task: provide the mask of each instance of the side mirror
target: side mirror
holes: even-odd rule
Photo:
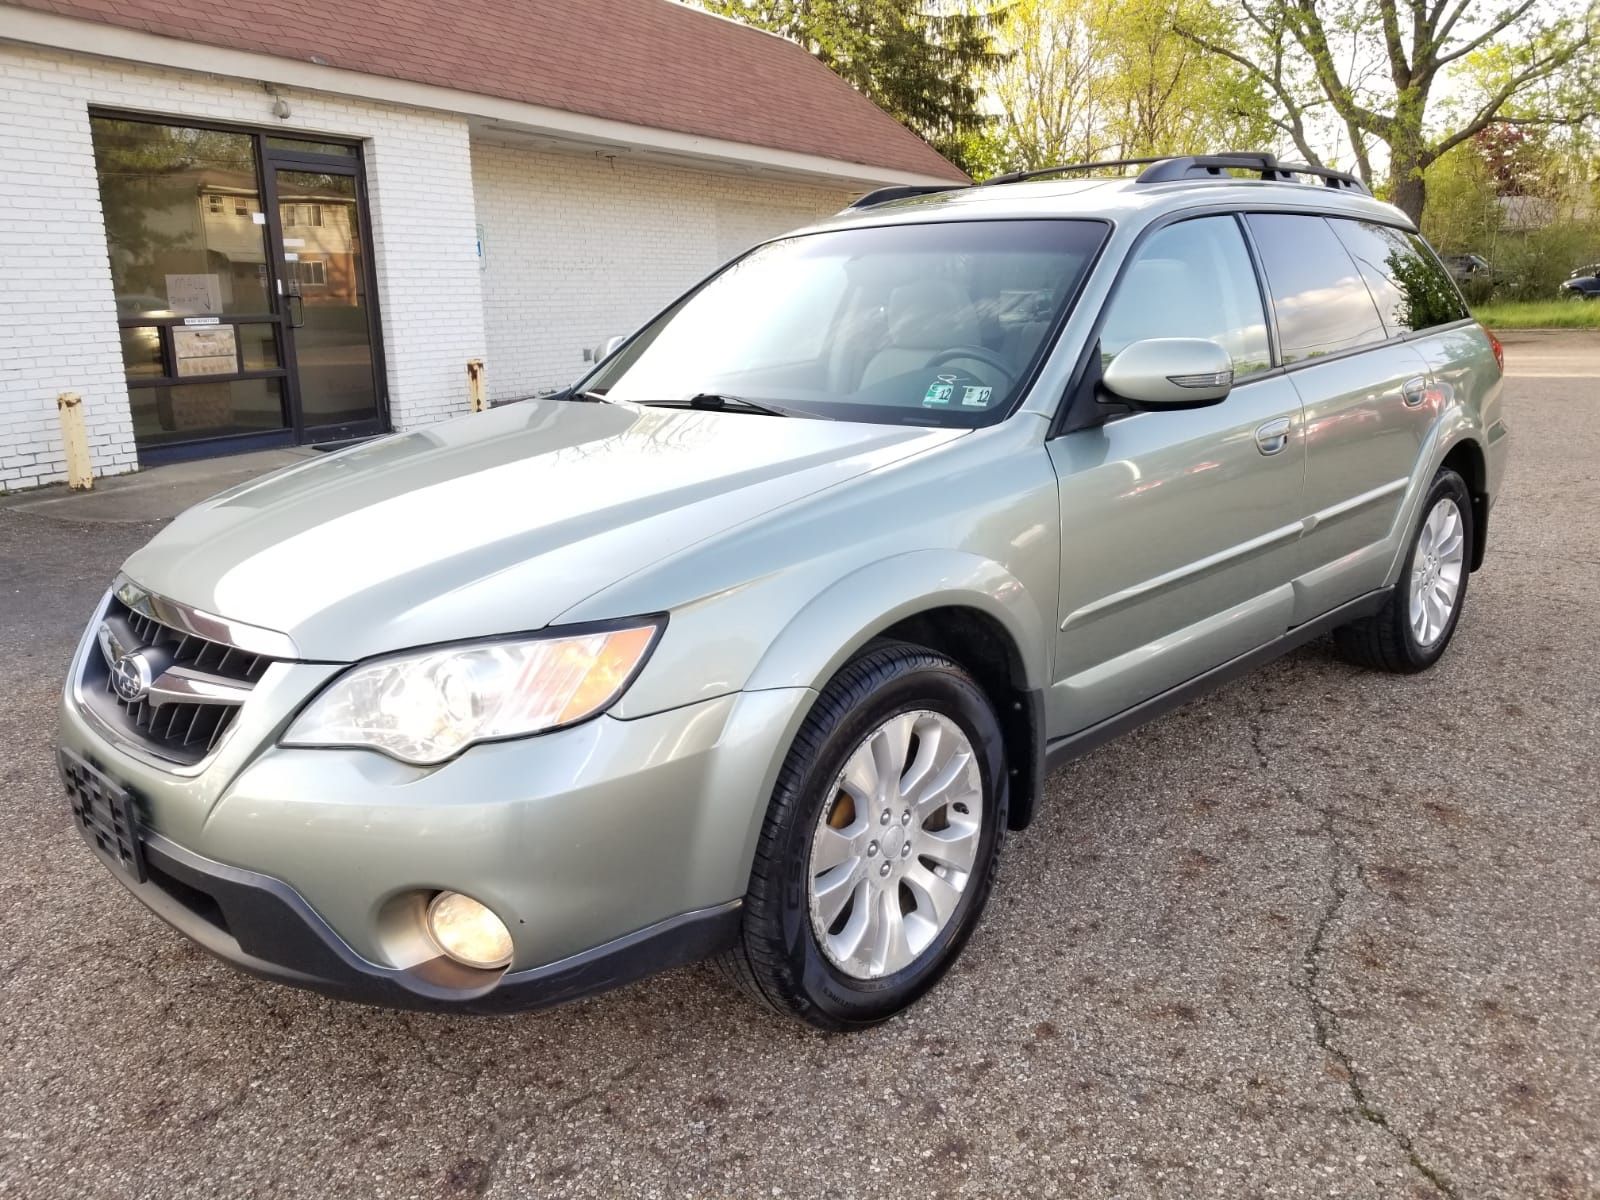
[[[1121,351],[1104,370],[1103,385],[1111,394],[1140,408],[1177,409],[1200,407],[1221,402],[1230,392],[1234,377],[1230,353],[1213,340],[1194,338],[1156,338],[1134,342]]]
[[[592,361],[597,363],[602,362],[613,354],[628,340],[626,335],[616,335],[603,342],[592,351]],[[586,353],[586,361],[590,355]]]

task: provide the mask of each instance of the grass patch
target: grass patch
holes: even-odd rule
[[[1548,301],[1490,302],[1472,307],[1473,315],[1489,328],[1499,330],[1524,329],[1600,329],[1600,301],[1546,300]]]

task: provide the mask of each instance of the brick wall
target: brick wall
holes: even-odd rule
[[[54,400],[64,390],[83,394],[94,468],[100,475],[132,470],[136,463],[88,120],[89,105],[364,139],[392,418],[398,428],[416,425],[465,409],[465,361],[484,354],[482,277],[476,261],[470,155],[465,118],[420,110],[367,104],[312,92],[285,91],[293,117],[281,122],[271,116],[272,97],[251,83],[0,44],[0,490],[58,481],[66,475]]]
[[[760,241],[841,209],[852,193],[841,187],[810,186],[578,153],[555,153],[474,139],[471,150],[478,220],[485,229],[484,283],[490,395],[500,400],[571,382],[584,371],[583,351],[616,334],[629,332],[726,259]]]

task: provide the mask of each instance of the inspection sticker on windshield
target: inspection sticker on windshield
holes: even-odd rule
[[[961,404],[965,407],[987,407],[990,402],[993,391],[992,387],[968,386],[964,388]]]
[[[954,392],[954,384],[945,382],[936,382],[929,385],[922,402],[924,406],[945,406],[951,402]]]

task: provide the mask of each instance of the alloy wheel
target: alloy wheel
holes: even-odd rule
[[[1429,648],[1443,636],[1460,595],[1462,575],[1465,564],[1465,529],[1461,512],[1454,499],[1446,495],[1435,504],[1423,524],[1412,562],[1409,593],[1409,618],[1411,630],[1419,646]]]
[[[855,979],[878,979],[907,968],[951,922],[976,861],[983,821],[982,780],[976,754],[963,730],[943,714],[922,710],[898,714],[881,724],[855,748],[836,779],[814,835],[807,872],[809,909],[814,934],[829,962]]]

